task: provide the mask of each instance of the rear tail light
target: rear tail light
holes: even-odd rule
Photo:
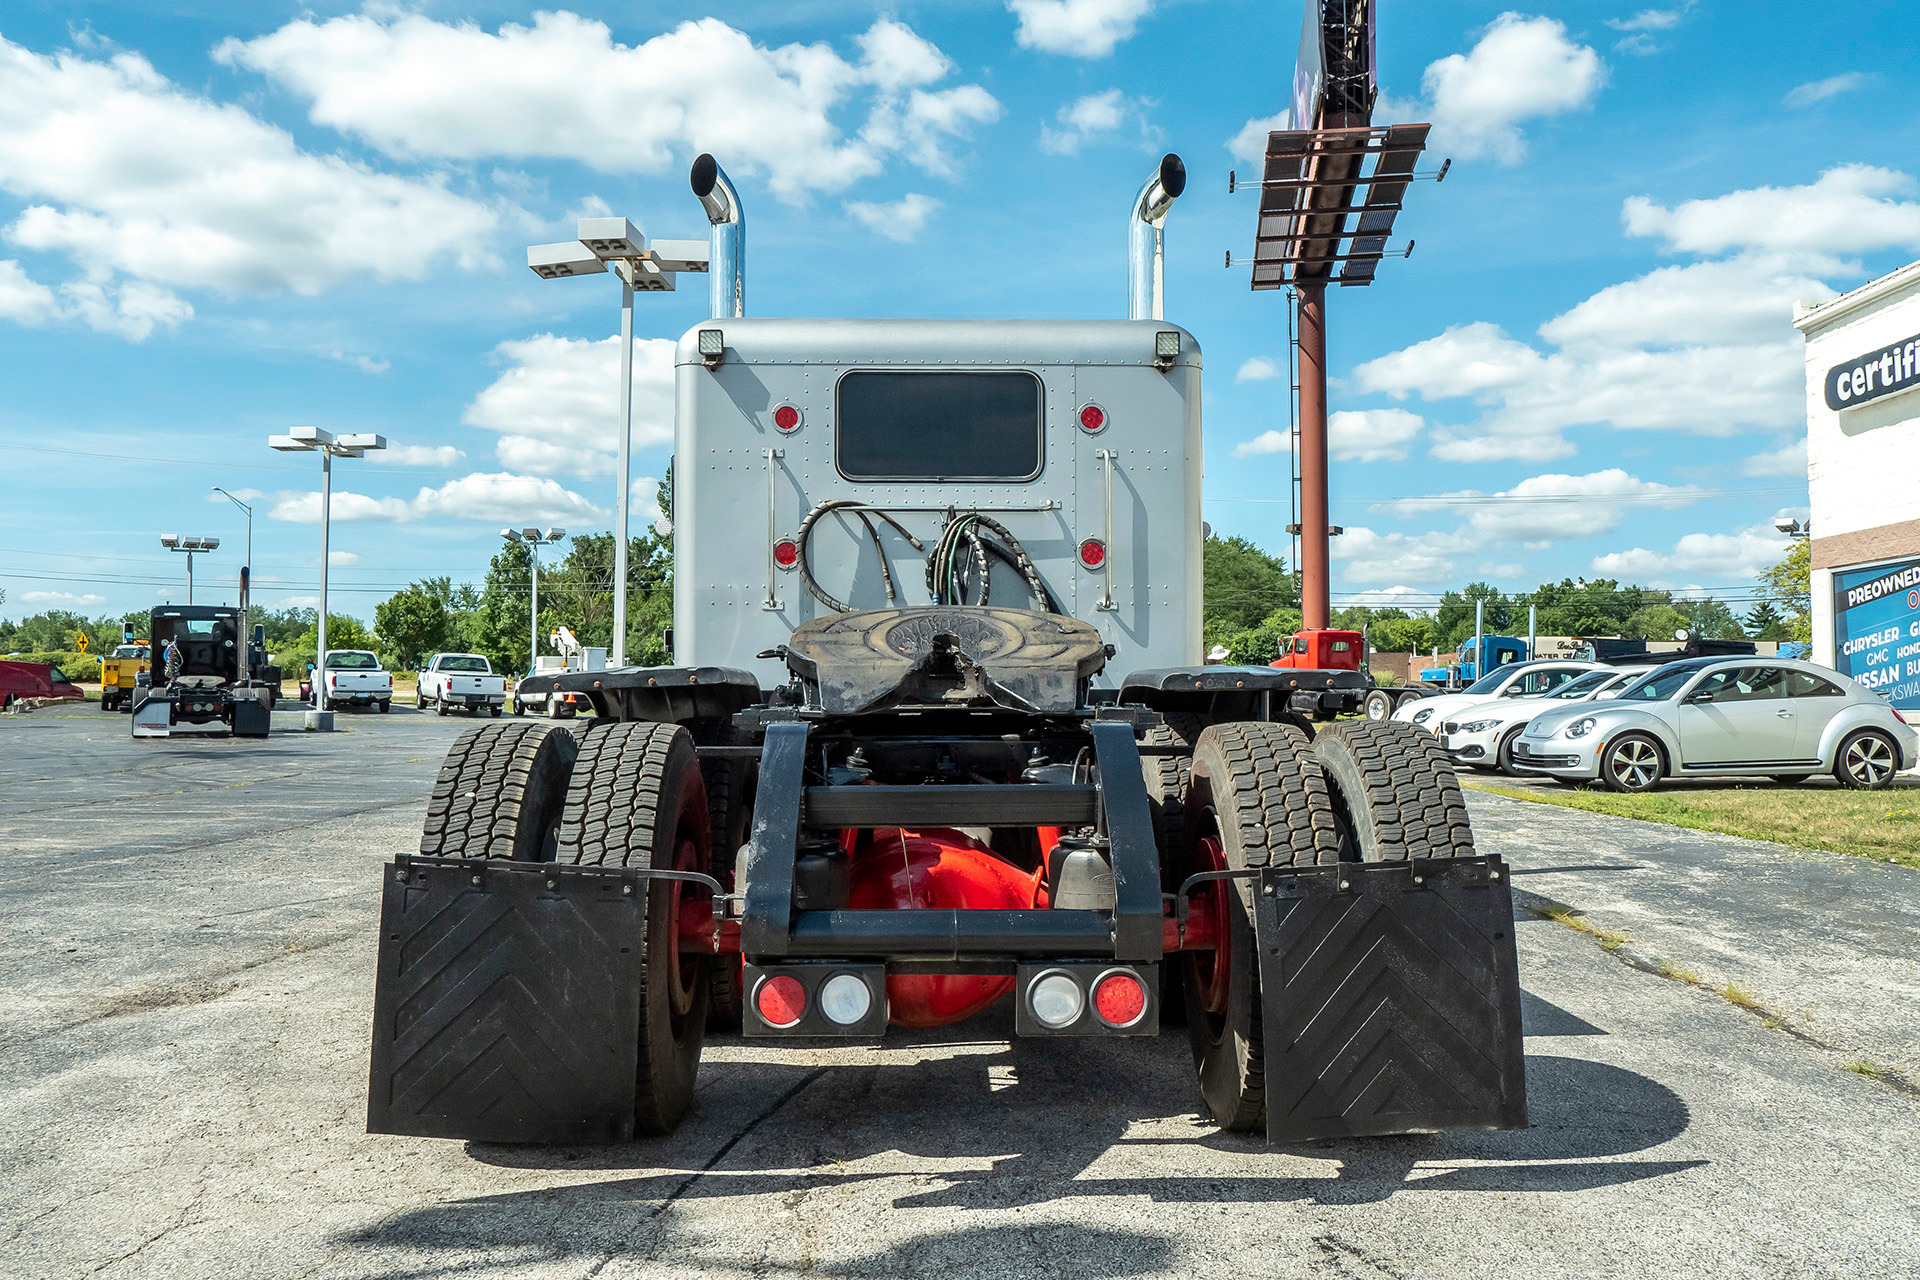
[[[1910,723],[1898,708],[1891,708],[1893,713],[1900,722],[1904,724]]]
[[[1108,417],[1103,407],[1094,403],[1087,403],[1080,408],[1078,416],[1079,426],[1089,434],[1099,433],[1107,425]]]
[[[783,433],[790,433],[798,429],[802,422],[801,414],[797,407],[787,402],[776,406],[773,415],[774,426]]]
[[[800,1022],[806,1011],[805,991],[800,982],[792,977],[780,975],[767,978],[761,984],[755,994],[756,1007],[761,1017],[771,1026],[784,1028],[794,1026]]]
[[[1131,973],[1116,971],[1103,976],[1095,983],[1093,1001],[1096,1014],[1107,1025],[1118,1028],[1129,1027],[1140,1021],[1146,1010],[1146,993],[1139,979]]]
[[[784,570],[791,570],[797,566],[799,559],[799,548],[797,542],[791,539],[781,539],[775,543],[773,550],[774,561],[778,567]]]
[[[1088,569],[1096,570],[1101,568],[1107,560],[1107,548],[1102,540],[1095,538],[1087,538],[1080,543],[1078,549],[1078,557],[1081,564]]]

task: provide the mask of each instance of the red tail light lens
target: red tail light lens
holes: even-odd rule
[[[762,982],[755,996],[756,1009],[768,1024],[777,1027],[789,1027],[798,1024],[806,1011],[805,991],[798,979],[782,975],[769,978]]]
[[[801,416],[799,410],[791,404],[781,404],[774,410],[773,419],[776,428],[784,433],[789,433],[797,429],[801,423]]]
[[[1101,431],[1107,424],[1107,414],[1103,407],[1090,403],[1081,407],[1078,416],[1079,426],[1089,434]]]
[[[1126,1027],[1138,1022],[1145,1012],[1146,998],[1144,989],[1139,979],[1130,973],[1114,972],[1103,977],[1096,983],[1094,991],[1094,1008],[1101,1020],[1113,1027]]]
[[[1105,544],[1098,538],[1087,538],[1080,543],[1078,549],[1078,557],[1082,565],[1089,569],[1099,569],[1106,563],[1107,551]]]
[[[797,566],[799,559],[799,546],[793,539],[782,539],[775,543],[773,551],[775,563],[782,569],[791,570]]]

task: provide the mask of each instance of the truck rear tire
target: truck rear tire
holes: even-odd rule
[[[1208,727],[1199,737],[1192,759],[1182,826],[1192,849],[1182,871],[1263,869],[1267,867],[1331,865],[1339,858],[1338,830],[1328,787],[1305,734],[1289,724],[1235,723]],[[1249,879],[1223,881],[1195,893],[1194,910],[1212,910],[1218,925],[1218,950],[1181,954],[1189,1036],[1200,1089],[1210,1115],[1226,1130],[1257,1130],[1265,1121],[1264,1047],[1252,908],[1255,887]]]
[[[1316,738],[1312,752],[1324,770],[1340,827],[1340,861],[1403,862],[1411,858],[1456,858],[1473,856],[1474,846],[1469,817],[1455,771],[1434,735],[1405,722],[1353,722],[1333,725]]]
[[[1389,719],[1398,703],[1393,694],[1385,689],[1375,689],[1368,693],[1364,701],[1364,714],[1369,721],[1383,721]]]
[[[484,724],[465,730],[449,751],[433,789],[420,843],[422,855],[473,859],[494,858],[522,861],[554,861],[559,823],[578,749],[575,739],[563,729],[546,725]]]
[[[713,857],[708,796],[691,736],[678,724],[622,722],[602,726],[586,736],[567,794],[558,843],[559,860],[577,865],[626,866],[711,873]],[[646,892],[639,961],[640,1038],[635,1099],[636,1128],[651,1135],[672,1132],[693,1097],[709,1004],[712,958],[683,953],[678,947],[679,911],[706,890],[685,882],[654,879]]]
[[[712,874],[730,893],[736,889],[735,878],[739,850],[747,841],[753,806],[753,776],[745,760],[724,756],[704,758],[700,766],[707,793],[712,844]],[[708,1028],[718,1031],[739,1031],[744,1013],[743,966],[741,956],[718,956],[711,965]],[[693,721],[689,727],[698,746],[736,746],[739,739],[729,717],[714,717]]]
[[[1177,889],[1179,869],[1186,865],[1187,853],[1184,836],[1186,801],[1193,746],[1207,725],[1199,715],[1168,712],[1164,724],[1149,730],[1143,742],[1158,746],[1181,746],[1190,754],[1166,756],[1143,755],[1142,760],[1156,840],[1160,853],[1163,885]],[[1185,1022],[1185,1006],[1180,964],[1164,963],[1161,969],[1160,1002],[1162,1027],[1177,1026]]]

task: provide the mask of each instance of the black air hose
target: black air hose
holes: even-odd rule
[[[953,513],[950,508],[948,519],[925,563],[926,585],[932,604],[965,604],[965,572],[956,561],[964,544],[972,563],[972,575],[980,584],[979,606],[987,605],[991,594],[991,560],[1001,560],[1019,573],[1027,588],[1047,612],[1062,612],[1022,544],[1002,524],[979,512]],[[810,510],[795,533],[797,566],[803,586],[817,600],[834,612],[850,612],[850,606],[826,593],[811,573],[809,553],[811,532],[821,517],[837,511],[860,519],[878,558],[888,605],[897,603],[897,590],[891,569],[872,517],[877,516],[902,536],[917,551],[927,551],[926,545],[885,511],[852,498],[823,501]]]

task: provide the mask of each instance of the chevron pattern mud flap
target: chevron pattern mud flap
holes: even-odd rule
[[[1282,1144],[1321,1138],[1467,1129],[1511,1129],[1527,1127],[1517,962],[1507,870],[1497,857],[1269,870],[1257,883],[1254,918],[1260,965],[1269,1143]]]
[[[368,1115],[368,1132],[503,1142],[617,1141],[632,1137],[639,1028],[639,971],[644,883],[619,869],[402,856],[386,869],[375,994]]]

